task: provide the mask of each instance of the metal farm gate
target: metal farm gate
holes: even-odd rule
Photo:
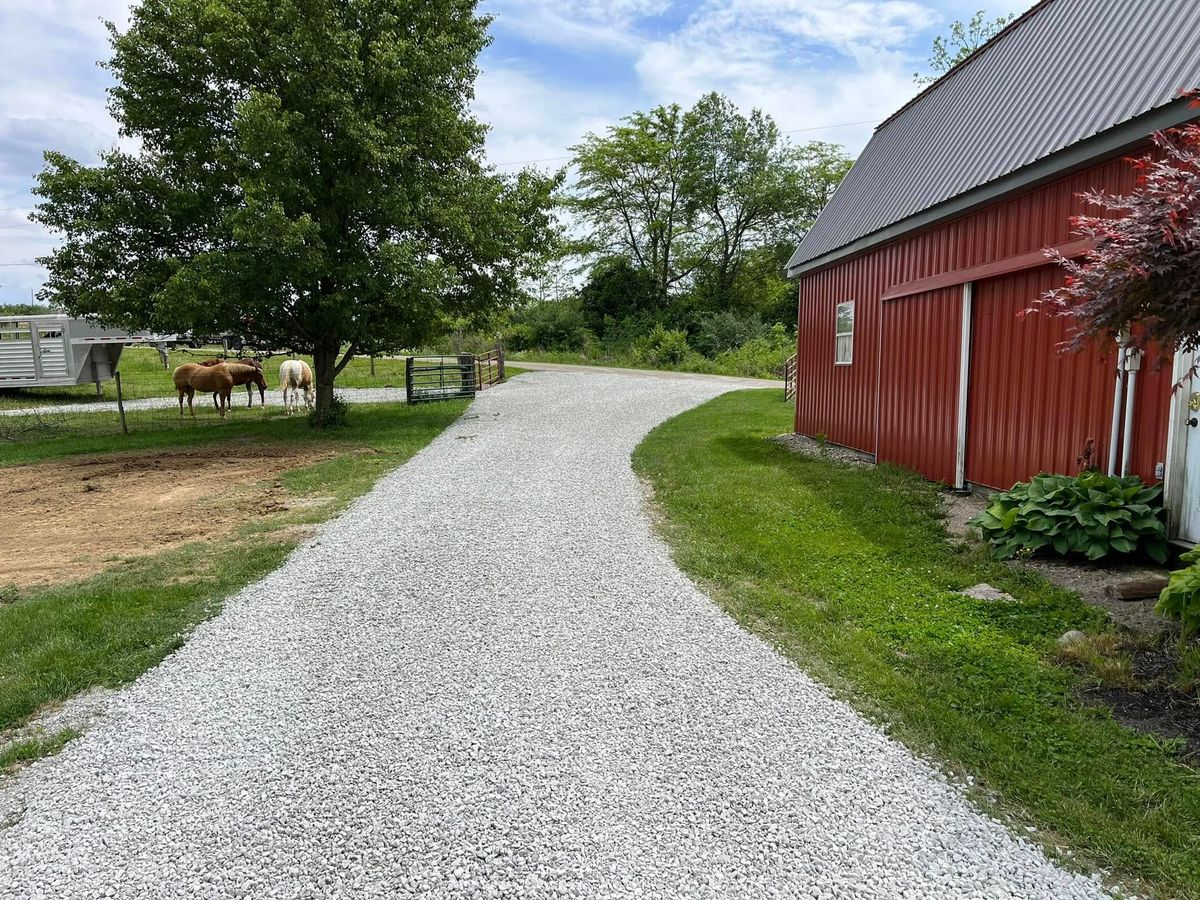
[[[478,391],[504,381],[505,373],[503,350],[497,348],[480,355],[464,354],[449,356],[407,357],[406,362],[406,395],[408,404],[458,399],[472,399]]]

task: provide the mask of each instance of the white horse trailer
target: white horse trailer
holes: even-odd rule
[[[75,319],[63,314],[0,316],[0,389],[100,383],[111,379],[116,371],[123,348],[128,343],[142,342],[146,338],[117,329],[102,327],[82,319]]]

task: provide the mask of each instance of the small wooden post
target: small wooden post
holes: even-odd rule
[[[116,385],[117,402],[120,421],[123,433],[128,435],[128,430],[125,412],[123,404],[123,397],[120,372],[118,371],[114,373]]]
[[[375,362],[375,356],[371,354],[370,359],[370,376],[374,379],[376,375]]]
[[[475,394],[479,388],[476,379],[476,357],[472,354],[460,354],[457,356],[460,372],[460,390]]]
[[[498,362],[498,373],[499,381],[503,383],[506,379],[505,370],[505,363],[503,346],[498,341],[496,345],[496,350]]]
[[[413,365],[414,361],[413,357],[407,357],[405,367],[406,373],[405,377],[406,381],[406,401],[411,404],[413,401]]]

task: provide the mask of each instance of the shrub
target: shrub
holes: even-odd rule
[[[314,428],[324,430],[331,430],[343,427],[346,423],[348,407],[344,400],[335,395],[331,400],[327,412],[322,416],[314,409],[309,415],[309,425]]]
[[[686,332],[667,329],[658,324],[643,340],[639,349],[647,362],[653,365],[678,365],[693,352],[688,342]]]
[[[513,317],[513,323],[504,335],[505,345],[515,351],[539,349],[546,350],[579,351],[583,348],[591,336],[585,324],[578,302],[566,300],[538,302],[516,312]]]
[[[695,346],[700,352],[710,356],[740,347],[753,340],[765,337],[768,331],[757,314],[743,317],[731,311],[721,311],[701,319],[694,338]]]
[[[1182,627],[1181,639],[1185,642],[1200,626],[1200,548],[1195,548],[1180,556],[1180,560],[1187,567],[1172,572],[1167,586],[1161,592],[1156,608],[1159,613],[1179,620]]]
[[[767,378],[779,377],[786,360],[795,350],[794,340],[783,325],[776,324],[764,336],[752,339],[734,349],[717,354],[714,368],[720,374],[748,377]]]
[[[1160,486],[1147,487],[1138,477],[1113,477],[1093,470],[1074,476],[1040,474],[1028,482],[1017,483],[1010,491],[991,494],[987,510],[969,522],[980,528],[997,558],[1009,558],[1020,553],[1048,549],[1060,555],[1083,554],[1093,561],[1112,554],[1144,553],[1160,563],[1167,559],[1166,531],[1159,513]]]

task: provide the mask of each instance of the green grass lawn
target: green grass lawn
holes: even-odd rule
[[[465,410],[466,400],[418,405],[388,404],[351,407],[348,427],[332,432],[314,431],[303,417],[231,422],[219,428],[141,432],[137,434],[62,438],[0,448],[0,467],[71,455],[127,450],[191,448],[202,442],[272,441],[283,447],[315,442],[339,451],[336,457],[283,473],[280,480],[292,496],[315,494],[335,499],[329,504],[303,507],[249,523],[221,544],[194,543],[119,564],[86,581],[49,588],[21,590],[0,584],[0,729],[20,723],[41,707],[97,685],[116,687],[134,678],[182,644],[192,627],[219,611],[224,598],[277,567],[296,544],[294,533],[284,529],[327,519],[373,485],[381,475],[403,463],[432,440]],[[70,735],[58,734],[13,747],[0,754],[0,768],[57,749]],[[1,468],[0,478],[14,470]]]
[[[1104,710],[1082,707],[1074,694],[1083,676],[1050,661],[1056,638],[1072,628],[1096,633],[1110,627],[1103,614],[1032,574],[991,561],[979,547],[959,547],[946,540],[935,486],[895,467],[859,468],[799,456],[765,438],[791,430],[791,407],[772,392],[742,391],[723,396],[665,423],[650,434],[633,455],[636,470],[651,481],[665,515],[663,529],[679,563],[743,624],[778,645],[801,665],[914,750],[977,782],[975,797],[996,814],[1037,826],[1046,845],[1071,849],[1077,860],[1106,867],[1119,877],[1151,884],[1164,897],[1200,897],[1200,774],[1178,763],[1177,748],[1122,727]],[[991,603],[965,598],[954,591],[984,581],[1010,592],[1019,603]]]

